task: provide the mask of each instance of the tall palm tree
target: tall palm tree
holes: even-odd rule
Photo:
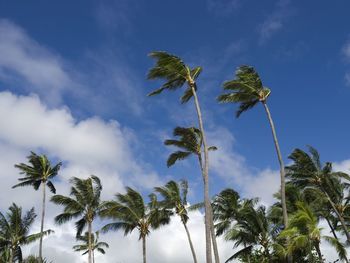
[[[171,139],[165,140],[164,144],[168,146],[174,146],[180,149],[170,154],[167,160],[167,166],[169,167],[173,165],[178,161],[183,160],[193,155],[197,157],[199,164],[201,170],[203,171],[202,146],[203,139],[201,131],[197,128],[193,127],[176,127],[173,132],[173,137],[179,137],[179,139]],[[213,221],[212,208],[210,204],[209,210],[210,224],[210,234],[215,238],[212,238],[213,246],[215,257],[215,261],[219,260],[215,235],[215,231]],[[218,149],[214,146],[210,146],[207,150],[210,151]],[[203,172],[202,174],[204,183],[205,181],[205,177]]]
[[[228,91],[228,93],[223,94],[218,97],[218,101],[222,103],[239,103],[239,107],[236,113],[237,118],[244,112],[252,108],[260,102],[263,106],[266,112],[271,129],[274,143],[276,150],[280,169],[281,191],[281,199],[284,224],[286,228],[288,224],[288,219],[285,192],[285,177],[284,164],[280,149],[274,124],[269,108],[267,104],[267,100],[271,92],[271,90],[263,85],[259,75],[253,67],[245,65],[239,67],[236,73],[236,79],[231,80],[224,83],[224,90]]]
[[[170,91],[179,89],[185,85],[187,86],[181,99],[181,103],[187,103],[193,96],[197,115],[198,121],[202,139],[201,146],[203,149],[204,161],[201,166],[201,171],[203,176],[204,184],[205,221],[206,251],[206,263],[212,263],[211,250],[211,239],[213,243],[215,262],[219,263],[219,257],[215,235],[213,235],[214,230],[211,207],[210,205],[209,186],[209,162],[208,149],[204,127],[201,110],[197,93],[197,85],[196,81],[202,70],[202,67],[197,67],[191,68],[187,65],[178,57],[167,52],[157,51],[149,54],[150,57],[156,59],[156,65],[148,72],[148,79],[152,80],[157,79],[164,80],[165,83],[159,88],[149,94],[151,96],[159,94],[166,90]]]
[[[340,194],[337,191],[338,187],[341,183],[341,179],[349,181],[350,177],[349,175],[341,172],[332,172],[332,163],[326,162],[322,167],[319,154],[315,148],[308,146],[310,155],[301,149],[295,149],[289,157],[294,163],[286,167],[287,175],[290,179],[291,182],[302,190],[314,191],[322,194],[326,199],[340,222],[348,242],[350,242],[350,235],[345,222],[344,218],[334,202]]]
[[[33,152],[27,157],[29,164],[24,163],[16,164],[15,167],[19,169],[21,174],[24,174],[24,177],[17,179],[21,182],[13,186],[13,188],[27,186],[32,186],[37,191],[41,185],[42,187],[42,203],[41,226],[41,233],[45,232],[44,231],[45,208],[46,198],[46,185],[54,195],[56,191],[52,180],[57,174],[62,164],[60,161],[58,164],[52,166],[50,161],[46,155],[38,155]],[[42,259],[42,255],[43,233],[40,238],[39,249],[39,258]]]
[[[85,179],[74,177],[70,180],[71,185],[70,197],[61,195],[54,195],[51,199],[52,202],[56,204],[64,207],[64,211],[55,217],[55,222],[58,224],[62,224],[77,218],[79,220],[75,222],[76,230],[76,237],[81,236],[83,231],[87,226],[88,232],[88,262],[92,263],[92,224],[94,220],[98,215],[99,211],[103,208],[103,203],[100,198],[102,189],[101,181],[97,176],[91,175],[89,178]]]
[[[160,208],[155,194],[151,194],[149,204],[145,204],[144,200],[141,194],[135,190],[127,186],[125,194],[117,193],[116,196],[116,200],[106,202],[104,208],[100,213],[101,216],[105,218],[110,218],[116,221],[105,225],[101,231],[106,232],[112,230],[123,230],[125,236],[137,229],[139,233],[139,240],[142,240],[143,262],[146,263],[146,238],[150,233],[151,229],[156,229],[163,225],[168,224],[170,220],[170,213],[168,210]]]
[[[7,256],[9,261],[7,262],[11,263],[17,260],[22,263],[22,251],[21,246],[29,244],[39,239],[43,235],[47,235],[53,232],[50,230],[44,231],[41,233],[29,234],[30,229],[36,217],[36,215],[33,208],[28,211],[22,216],[22,208],[13,203],[9,208],[7,214],[0,213],[0,251],[8,251]]]
[[[163,200],[159,202],[161,206],[167,209],[174,210],[176,214],[180,217],[182,223],[185,229],[189,243],[193,258],[194,263],[197,263],[197,260],[195,251],[187,225],[188,220],[189,220],[187,207],[188,208],[187,198],[188,188],[188,183],[186,180],[182,180],[179,185],[176,181],[170,181],[163,187],[154,187],[155,191],[159,193],[163,198]]]
[[[93,263],[95,263],[95,250],[96,250],[102,254],[104,254],[106,253],[104,248],[109,248],[109,245],[105,242],[103,242],[99,241],[99,233],[98,231],[91,235],[92,243],[92,255]],[[83,243],[73,246],[74,251],[80,252],[83,251],[82,255],[84,255],[88,253],[89,252],[88,247],[89,249],[89,236],[88,232],[84,232],[86,233],[82,236],[78,236],[77,239],[77,240],[82,242]]]

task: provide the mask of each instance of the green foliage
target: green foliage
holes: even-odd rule
[[[161,226],[169,223],[171,212],[166,209],[160,207],[154,194],[150,194],[150,202],[146,205],[141,194],[128,186],[125,194],[116,193],[116,200],[110,201],[104,203],[104,209],[100,213],[101,217],[115,220],[115,222],[105,225],[102,229],[103,232],[114,230],[123,230],[125,235],[127,235],[136,229],[139,231],[139,239],[146,237],[150,232],[151,229],[156,229]]]
[[[156,60],[155,66],[149,70],[148,76],[147,76],[149,80],[154,80],[156,79],[163,80],[165,83],[161,85],[161,87],[148,94],[150,96],[157,95],[161,93],[165,90],[176,90],[182,87],[187,82],[188,86],[181,98],[181,102],[184,103],[188,102],[193,96],[192,88],[197,89],[195,82],[203,69],[200,67],[189,68],[180,58],[174,55],[161,51],[156,51],[149,54],[150,57]]]
[[[252,108],[259,102],[266,102],[267,99],[271,92],[268,88],[263,86],[262,82],[259,75],[253,67],[245,65],[238,67],[236,74],[236,78],[232,80],[224,82],[224,90],[229,92],[221,95],[217,98],[219,102],[224,103],[239,103],[239,107],[236,113],[236,117],[238,117],[244,112]]]
[[[24,174],[24,177],[17,179],[21,182],[13,186],[13,188],[27,186],[32,186],[37,191],[42,183],[47,185],[52,193],[56,194],[56,190],[51,180],[57,175],[60,168],[62,164],[61,162],[53,166],[52,166],[50,161],[45,154],[40,156],[33,152],[31,154],[27,157],[29,165],[24,163],[16,164],[15,167],[19,169],[21,174]]]
[[[89,241],[89,234],[88,232],[84,232],[86,233],[82,236],[78,236],[76,240],[81,242],[82,243],[74,246],[73,245],[73,250],[79,252],[83,252],[82,255],[84,255],[88,253]],[[92,251],[96,251],[95,250],[101,253],[101,254],[105,254],[106,253],[104,248],[109,248],[109,245],[105,242],[103,242],[99,241],[99,232],[95,232],[95,234],[92,233],[91,235],[92,245]]]
[[[61,195],[54,195],[51,199],[52,202],[56,204],[64,207],[63,213],[60,214],[55,217],[55,221],[57,224],[61,224],[65,223],[74,219],[79,219],[75,222],[76,230],[76,236],[81,236],[81,234],[87,225],[93,221],[103,207],[103,203],[100,199],[102,188],[100,180],[97,176],[91,176],[86,179],[82,179],[74,177],[69,181],[72,185],[70,193],[70,197],[65,196]]]
[[[7,214],[0,213],[0,250],[2,253],[1,258],[10,258],[11,253],[14,260],[22,261],[23,258],[22,253],[22,246],[29,244],[36,241],[41,237],[41,233],[33,234],[29,234],[30,228],[34,222],[36,215],[33,208],[28,211],[22,215],[22,208],[13,203],[9,208]],[[52,230],[43,231],[43,235],[47,235],[53,232]]]

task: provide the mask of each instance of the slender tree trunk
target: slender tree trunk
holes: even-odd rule
[[[91,238],[92,232],[92,224],[89,220],[88,222],[88,263],[92,263],[92,237]]]
[[[188,239],[189,243],[193,258],[194,263],[197,263],[196,253],[195,252],[191,238],[190,233],[185,222],[182,219],[182,222],[184,226]]]
[[[43,181],[42,186],[42,192],[43,196],[42,203],[42,207],[41,224],[41,234],[39,244],[39,261],[42,263],[43,261],[42,249],[43,239],[44,224],[45,212],[46,194],[46,181]]]
[[[335,205],[326,191],[322,189],[327,198],[328,201],[332,207],[332,208],[336,214],[341,224],[345,234],[348,242],[350,243],[350,235],[347,229],[347,227],[345,223],[344,219],[340,214]]]
[[[333,235],[335,239],[339,240],[332,225],[331,224],[331,223],[327,217],[325,217],[326,220],[328,225],[330,228]]]
[[[146,263],[146,238],[144,235],[142,238],[142,242],[143,256],[143,263]]]
[[[9,263],[13,263],[14,253],[14,248],[11,248],[10,251],[9,259]]]
[[[201,111],[198,98],[196,92],[196,85],[194,81],[193,83],[189,83],[194,97],[195,105],[200,129],[202,134],[202,138],[204,151],[204,168],[202,165],[202,171],[204,183],[204,192],[205,214],[205,225],[206,247],[206,263],[212,263],[211,242],[213,239],[214,248],[215,262],[218,263],[220,262],[218,252],[216,245],[216,237],[211,235],[211,228],[213,224],[210,212],[211,211],[211,207],[209,193],[209,164],[208,151],[208,147],[205,134],[204,129]]]
[[[94,263],[95,263],[95,255],[94,257],[95,253],[94,255],[94,250],[92,250],[93,262]]]
[[[288,224],[288,219],[286,202],[285,183],[285,175],[284,164],[280,150],[278,141],[274,124],[271,114],[265,100],[262,103],[265,109],[270,125],[276,150],[279,163],[280,167],[280,171],[281,189],[281,200],[283,215],[283,220],[285,228],[287,228]]]
[[[318,242],[316,245],[315,243],[315,247],[319,260],[321,261],[319,262],[324,262],[324,259],[323,259],[319,244]]]

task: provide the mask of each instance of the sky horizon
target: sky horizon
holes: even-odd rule
[[[235,115],[236,105],[219,105],[215,99],[222,91],[222,82],[234,78],[235,69],[242,64],[252,65],[257,69],[265,86],[273,90],[268,101],[277,130],[284,162],[289,164],[288,155],[296,148],[306,149],[307,144],[319,150],[323,162],[333,161],[335,170],[350,172],[350,154],[347,143],[350,84],[350,32],[348,28],[350,3],[344,0],[331,4],[313,0],[301,3],[291,0],[245,1],[241,0],[171,1],[102,0],[94,1],[28,2],[0,0],[0,151],[3,157],[0,161],[2,184],[0,188],[0,211],[5,211],[13,201],[27,209],[34,205],[38,214],[42,210],[34,201],[40,200],[40,194],[31,189],[10,189],[17,181],[19,173],[12,165],[25,161],[31,151],[47,154],[53,161],[63,161],[63,166],[56,182],[59,193],[67,193],[69,189],[68,179],[72,176],[86,177],[93,173],[102,179],[104,198],[111,198],[115,193],[124,191],[125,186],[132,186],[147,196],[155,186],[159,186],[170,180],[188,179],[190,188],[189,201],[195,203],[202,199],[202,181],[194,157],[167,169],[166,160],[172,149],[163,145],[164,140],[172,137],[172,130],[177,126],[198,126],[193,101],[181,106],[179,101],[182,91],[167,92],[155,97],[146,97],[149,92],[159,87],[160,82],[147,80],[145,76],[154,63],[147,55],[156,49],[179,55],[188,65],[204,67],[198,81],[198,95],[202,108],[209,144],[218,146],[218,151],[210,154],[210,195],[215,194],[227,187],[237,190],[244,197],[258,197],[267,206],[275,201],[272,196],[279,188],[278,164],[269,126],[263,107],[259,105],[236,120]],[[151,262],[191,262],[190,250],[181,246],[186,236],[177,220],[170,226],[151,234],[148,256]],[[61,210],[50,203],[48,207],[47,227],[55,228],[56,234],[45,239],[44,250],[47,256],[59,262],[67,255],[72,262],[81,262],[81,256],[70,249],[75,242],[71,223],[60,229],[53,224],[52,218]],[[137,250],[128,262],[140,262],[141,246],[135,233],[124,240],[121,233],[110,233],[105,236],[111,247],[105,256],[98,256],[98,262],[125,262],[129,248]],[[200,257],[204,257],[204,231],[201,212],[195,212],[189,226],[197,236],[195,242]],[[232,244],[220,239],[222,259],[232,255]],[[165,241],[163,235],[173,235],[168,248],[158,249]],[[332,260],[336,254],[324,244],[327,260]],[[26,251],[36,253],[37,245],[27,247]],[[175,233],[174,224],[181,229]]]

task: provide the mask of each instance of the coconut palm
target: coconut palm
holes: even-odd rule
[[[154,187],[155,191],[159,193],[164,199],[158,203],[165,209],[175,210],[175,214],[179,216],[184,227],[187,235],[194,262],[197,263],[196,255],[189,231],[187,225],[188,220],[189,220],[187,207],[188,208],[187,198],[188,188],[188,183],[186,180],[182,180],[179,185],[176,181],[170,181],[163,187]]]
[[[217,248],[216,239],[214,233],[212,214],[210,203],[209,188],[209,162],[208,149],[199,100],[197,94],[197,85],[196,81],[202,70],[202,67],[197,67],[191,68],[187,65],[178,57],[167,52],[157,51],[149,54],[150,57],[156,60],[156,65],[148,72],[148,79],[153,80],[157,79],[164,80],[164,84],[159,88],[149,94],[151,96],[159,94],[166,90],[173,91],[181,88],[186,85],[187,86],[181,98],[181,103],[187,103],[193,96],[200,130],[202,139],[200,146],[203,147],[204,162],[202,163],[201,168],[204,184],[205,223],[206,249],[206,263],[212,263],[211,250],[211,239],[213,243],[214,254],[216,263],[219,263],[219,256]]]
[[[340,223],[346,236],[348,242],[350,242],[350,235],[345,222],[344,218],[338,209],[334,200],[337,200],[340,194],[338,190],[342,180],[350,180],[350,176],[341,172],[332,172],[332,163],[326,162],[322,167],[319,154],[315,148],[308,146],[310,154],[300,149],[295,149],[289,157],[294,163],[291,165],[286,167],[287,175],[292,183],[303,191],[313,191],[317,192],[325,197]]]
[[[272,240],[270,231],[271,231],[268,219],[266,214],[266,210],[264,206],[258,206],[256,209],[254,206],[257,200],[247,200],[240,210],[235,224],[229,229],[227,231],[225,235],[225,240],[235,241],[234,247],[242,246],[244,247],[230,257],[226,262],[230,261],[244,255],[248,255],[252,252],[255,247],[260,246],[262,249],[261,262],[272,262],[271,248],[272,246]]]
[[[28,211],[22,215],[22,208],[13,203],[9,208],[7,214],[0,213],[0,251],[6,252],[5,253],[4,257],[7,257],[10,263],[17,261],[22,262],[22,251],[21,246],[29,244],[39,239],[43,235],[47,235],[53,232],[50,230],[44,231],[41,233],[29,234],[30,229],[36,217],[36,215],[33,208]]]
[[[61,162],[55,165],[51,165],[50,161],[46,155],[38,155],[32,151],[31,154],[27,157],[29,164],[22,163],[18,164],[14,166],[20,170],[20,174],[24,174],[24,177],[17,179],[21,182],[13,186],[13,188],[19,187],[32,186],[37,191],[42,185],[42,203],[41,226],[41,233],[45,232],[44,231],[45,208],[46,198],[46,185],[54,195],[56,191],[52,180],[57,174],[62,164]],[[40,238],[39,249],[39,258],[42,258],[42,254],[43,234]]]
[[[104,254],[106,253],[104,248],[109,248],[109,245],[105,242],[103,242],[99,241],[99,233],[98,231],[91,235],[92,245],[91,243],[92,249],[92,255],[93,263],[95,263],[95,250],[96,250],[102,254]],[[78,236],[77,239],[77,240],[82,242],[81,244],[73,246],[74,251],[80,252],[83,251],[82,255],[84,255],[88,253],[89,251],[89,236],[88,232],[84,232],[86,233],[82,236]]]
[[[213,212],[213,218],[215,223],[216,235],[219,236],[223,234],[229,230],[233,225],[236,220],[239,216],[239,211],[241,207],[241,202],[239,194],[232,189],[228,188],[225,189],[215,196],[212,202]]]
[[[296,250],[300,250],[305,251],[309,262],[314,262],[314,258],[313,250],[315,250],[317,254],[319,262],[324,262],[322,254],[320,249],[321,235],[321,228],[318,227],[318,219],[309,207],[303,202],[297,202],[296,207],[297,205],[298,210],[290,219],[288,228],[284,230],[280,233],[279,238],[288,238],[289,242],[288,242],[286,251],[288,255],[292,255]]]
[[[280,169],[281,191],[281,199],[283,215],[283,221],[286,228],[288,221],[285,192],[285,177],[284,164],[280,149],[274,124],[269,108],[267,104],[267,100],[271,92],[269,88],[264,87],[259,75],[253,67],[245,65],[238,67],[235,79],[228,81],[224,83],[224,90],[228,91],[228,93],[223,94],[218,97],[218,101],[222,103],[239,103],[239,107],[236,113],[237,118],[244,112],[254,107],[260,102],[263,106],[266,112],[271,129],[274,143],[276,150]]]
[[[115,220],[115,221],[106,225],[102,229],[103,232],[107,232],[113,230],[123,230],[125,236],[137,229],[139,233],[139,240],[142,240],[143,262],[146,263],[146,238],[150,233],[151,229],[156,229],[163,225],[170,223],[170,217],[171,213],[167,210],[160,207],[157,201],[156,195],[154,194],[149,195],[150,199],[149,204],[145,204],[144,200],[141,194],[135,190],[127,186],[125,194],[117,193],[114,200],[106,202],[104,208],[100,213],[101,217],[108,218]]]
[[[51,199],[52,202],[56,204],[64,207],[64,211],[55,217],[55,222],[58,224],[62,224],[72,220],[73,219],[79,219],[75,222],[76,230],[76,236],[80,237],[83,231],[87,226],[88,232],[88,263],[92,262],[93,240],[92,239],[92,224],[98,215],[99,211],[103,208],[103,203],[100,198],[102,187],[100,179],[96,176],[93,175],[86,179],[82,179],[74,177],[70,180],[71,186],[70,196],[54,195]]]

